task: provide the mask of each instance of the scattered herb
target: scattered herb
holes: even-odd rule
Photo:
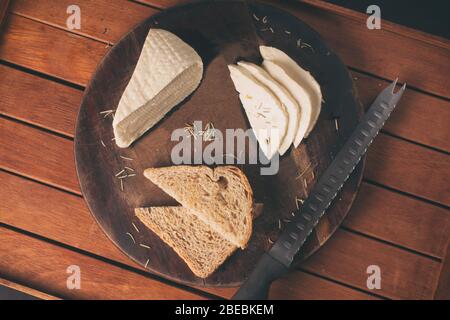
[[[133,161],[133,159],[131,158],[120,155],[121,158],[125,160]]]
[[[105,116],[103,117],[106,118],[111,115],[114,119],[114,116],[115,110],[111,110],[113,109],[109,110],[102,111],[98,114]]]
[[[296,179],[298,179],[302,177],[303,177],[303,176],[310,168],[312,164],[313,163],[309,162],[308,166],[301,172],[299,176],[296,177]]]
[[[117,177],[126,171],[123,169],[115,175]]]
[[[300,198],[296,197],[295,199],[296,203],[296,207],[298,211],[300,207],[299,204],[303,205],[304,204],[304,200]]]
[[[257,117],[261,117],[266,118],[266,117],[263,113],[265,112],[261,113],[258,112],[257,115]]]
[[[134,243],[136,243],[136,242],[132,234],[128,232],[126,234],[131,238]]]
[[[301,49],[306,48],[310,49],[314,54],[315,52],[315,51],[312,46],[307,43],[303,42],[300,46]]]

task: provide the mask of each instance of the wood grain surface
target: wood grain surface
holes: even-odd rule
[[[0,285],[4,286],[11,289],[24,293],[39,299],[48,300],[60,300],[60,298],[49,294],[44,293],[41,291],[20,284],[6,279],[0,278]]]
[[[271,298],[310,299],[321,297],[328,299],[366,299],[374,296],[399,298],[409,296],[416,299],[426,297],[444,298],[449,296],[448,277],[448,215],[445,196],[445,187],[442,183],[442,163],[448,155],[450,130],[448,126],[448,88],[442,79],[448,71],[444,66],[449,56],[449,41],[391,24],[384,24],[382,30],[373,32],[364,28],[365,15],[330,8],[307,0],[311,4],[297,3],[281,3],[311,23],[341,56],[346,64],[354,68],[352,75],[361,100],[366,107],[387,82],[381,78],[392,79],[400,72],[401,80],[411,84],[384,130],[388,135],[380,135],[391,147],[385,150],[383,142],[371,150],[367,165],[373,169],[344,225],[344,233],[349,241],[334,236],[323,249],[320,261],[311,263],[308,270],[291,272],[288,277],[275,283],[271,291]],[[39,240],[41,248],[51,247],[52,261],[79,251],[93,253],[92,259],[122,269],[127,266],[124,278],[131,272],[140,272],[138,267],[121,253],[99,230],[83,203],[75,176],[72,152],[75,121],[83,89],[99,61],[108,50],[108,42],[114,43],[131,27],[158,10],[182,1],[145,0],[154,7],[121,0],[78,1],[83,13],[85,29],[68,31],[65,24],[67,3],[63,1],[19,0],[11,3],[12,14],[0,37],[0,72],[5,77],[0,77],[0,112],[5,117],[0,124],[2,147],[1,168],[12,173],[2,173],[2,180],[10,184],[1,190],[0,222],[17,227],[9,231],[18,236],[14,243],[21,243],[22,230],[53,241]],[[396,277],[388,277],[390,283],[384,292],[368,290],[365,286],[365,264],[376,259],[381,252],[384,269]],[[64,295],[65,278],[40,286],[25,272],[15,279],[16,271],[6,266],[0,268],[0,276],[32,288]],[[431,273],[413,271],[408,275],[404,264],[397,265],[397,252],[420,256],[412,261],[419,271],[431,267]],[[82,294],[73,292],[71,297],[108,296],[99,288],[91,286]],[[208,292],[224,297],[230,297],[235,289],[209,288]],[[362,239],[370,239],[367,250],[358,250],[353,255],[353,246]],[[176,284],[165,282],[167,296],[179,297]],[[327,267],[325,261],[336,259],[333,245],[336,241],[341,248],[337,262]],[[357,266],[348,277],[344,275],[349,264]],[[29,264],[27,255],[16,256],[17,261]],[[425,160],[429,155],[435,165],[427,166]],[[68,233],[65,221],[76,226]],[[394,42],[395,48],[385,57],[385,52]],[[123,298],[136,296],[123,290]],[[409,183],[402,183],[402,178],[409,175],[420,177],[407,177]],[[384,63],[388,56],[390,64],[389,69]],[[78,223],[72,211],[80,216]],[[381,174],[389,169],[390,175]],[[384,161],[385,156],[394,161]],[[397,146],[403,151],[398,155]]]
[[[11,231],[0,226],[0,268],[4,277],[16,279],[42,291],[50,293],[56,292],[63,298],[94,299],[98,298],[107,299],[135,299],[140,298],[145,299],[202,299],[202,296],[186,290],[170,287],[162,282],[147,277],[137,273],[128,272],[123,269],[82,254],[58,247],[37,239]],[[81,273],[81,290],[70,290],[67,286],[67,268],[72,265],[79,266]]]

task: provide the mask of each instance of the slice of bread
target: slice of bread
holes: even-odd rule
[[[187,208],[173,206],[175,207],[162,207],[136,208],[135,213],[142,223],[148,227],[173,249],[187,264],[197,277],[205,278],[212,274],[236,249],[237,247],[224,239],[207,225],[199,220],[196,214]]]
[[[245,248],[250,238],[252,231],[252,221],[253,193],[250,185],[244,173],[235,166],[224,166],[213,169],[206,166],[172,166],[160,168],[149,168],[144,171],[145,176],[180,203],[184,207],[192,210],[200,220],[209,226],[224,238],[238,247]]]

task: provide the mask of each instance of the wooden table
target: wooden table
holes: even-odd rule
[[[114,1],[108,0],[77,0],[82,16],[81,30],[68,30],[66,26],[67,8],[73,0],[12,0],[0,38],[0,164],[1,168],[0,217],[0,283],[43,298],[120,299],[198,299],[224,297],[229,298],[236,288],[189,288],[148,274],[119,251],[105,236],[90,214],[81,195],[75,171],[73,151],[73,138],[75,122],[83,91],[97,64],[114,43],[136,23],[166,7],[182,2],[177,0]],[[450,44],[447,40],[383,21],[381,30],[367,30],[365,15],[315,0],[276,2],[318,30],[350,68],[362,102],[367,107],[378,92],[397,76],[409,85],[398,108],[369,151],[362,187],[348,218],[328,243],[302,266],[274,284],[269,297],[277,299],[417,299],[450,298],[450,253],[448,249],[450,230],[450,126],[449,84],[450,68]],[[71,264],[81,267],[81,290],[69,290],[66,285],[67,269]],[[368,265],[378,265],[381,270],[381,289],[367,289]]]

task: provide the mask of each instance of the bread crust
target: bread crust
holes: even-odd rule
[[[158,219],[152,219],[152,214],[162,213],[170,218],[172,216],[180,223],[186,220],[194,220],[194,223],[198,226],[196,234],[210,228],[202,222],[192,213],[187,209],[183,207],[150,207],[148,208],[135,208],[135,215],[143,224],[151,230],[177,253],[188,266],[195,275],[201,278],[206,278],[216,271],[237,248],[237,247],[224,239],[220,239],[217,243],[221,246],[221,250],[214,252],[214,257],[211,257],[208,264],[201,264],[199,260],[198,255],[196,256],[194,251],[187,246],[180,246],[180,236],[177,234],[171,233],[166,230],[155,221]],[[220,235],[212,233],[217,238],[221,238]],[[186,219],[179,218],[180,215],[184,215]],[[204,231],[205,237],[209,235]],[[207,255],[212,256],[213,252]]]
[[[246,228],[244,228],[244,234],[237,237],[239,240],[234,241],[226,236],[230,234],[220,229],[220,222],[215,225],[209,225],[214,229],[221,234],[224,238],[229,240],[236,244],[240,248],[245,249],[252,234],[252,222],[253,200],[253,192],[250,184],[244,173],[238,168],[234,166],[223,166],[212,168],[203,165],[197,166],[180,165],[178,166],[156,168],[149,168],[144,171],[144,175],[150,180],[174,198],[184,206],[196,212],[198,217],[202,219],[204,215],[195,208],[189,203],[183,203],[177,195],[158,183],[158,177],[160,173],[169,175],[174,174],[180,174],[193,173],[199,175],[203,174],[209,177],[215,181],[221,176],[233,175],[238,179],[244,188],[246,200],[246,207],[242,213],[244,225],[245,223]]]

